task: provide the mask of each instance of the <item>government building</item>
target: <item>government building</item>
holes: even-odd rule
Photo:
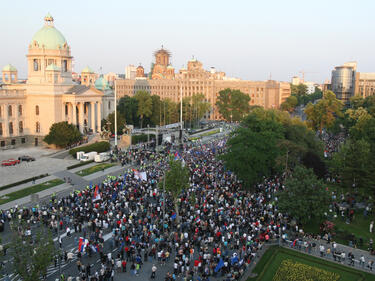
[[[17,69],[11,64],[5,66],[2,70],[2,82],[0,86],[0,149],[13,147],[23,144],[41,145],[45,135],[47,135],[52,124],[63,121],[73,124],[83,133],[101,131],[101,120],[114,110],[114,95],[107,82],[103,77],[96,79],[96,74],[88,67],[81,72],[81,85],[72,81],[72,60],[71,49],[65,38],[54,26],[54,19],[49,13],[44,19],[44,26],[36,32],[28,46],[27,62],[28,72],[26,81],[18,81]]]
[[[212,120],[219,120],[221,117],[215,105],[217,97],[220,91],[228,88],[241,91],[251,97],[250,105],[258,105],[267,108],[279,108],[280,104],[291,94],[290,84],[285,82],[279,82],[271,80],[265,81],[249,81],[227,77],[224,72],[219,72],[212,68],[208,71],[204,69],[202,63],[195,59],[189,60],[187,64],[187,69],[183,68],[176,72],[170,62],[171,53],[163,48],[154,53],[155,58],[155,62],[152,67],[150,74],[146,77],[143,66],[136,67],[136,74],[134,79],[119,79],[115,80],[115,89],[118,99],[126,95],[133,96],[136,92],[141,90],[149,92],[152,95],[159,95],[161,99],[170,99],[175,102],[179,102],[182,92],[182,97],[190,97],[195,94],[203,93],[206,101],[210,103],[211,109],[205,117]]]

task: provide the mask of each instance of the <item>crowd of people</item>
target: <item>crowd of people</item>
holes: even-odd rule
[[[55,231],[59,230],[74,231],[80,234],[88,243],[83,252],[78,253],[77,268],[80,280],[111,280],[116,273],[128,271],[136,276],[142,269],[145,262],[153,263],[151,279],[158,275],[157,268],[167,263],[173,264],[173,269],[164,276],[165,280],[208,280],[213,276],[220,277],[224,280],[238,280],[255,257],[257,252],[265,242],[278,237],[283,217],[271,202],[272,194],[282,186],[279,178],[266,179],[251,192],[241,188],[241,183],[234,174],[226,170],[222,162],[215,157],[224,151],[225,140],[221,139],[205,144],[186,146],[179,154],[179,161],[183,161],[190,172],[190,187],[182,191],[178,199],[178,217],[175,211],[172,197],[168,192],[164,192],[159,183],[168,167],[171,152],[168,148],[158,152],[141,149],[128,151],[119,155],[121,161],[136,163],[141,167],[137,170],[129,170],[119,177],[109,177],[99,186],[91,186],[82,191],[60,199],[54,198],[47,206],[30,208],[15,208],[2,212],[2,217],[9,222],[18,216],[30,224],[41,222]],[[98,250],[102,266],[100,270],[94,272],[84,262],[85,255],[92,256]],[[117,249],[116,255],[104,250],[104,238],[105,233],[112,233],[110,241],[112,249]],[[69,259],[69,253],[65,253],[65,259]],[[64,280],[73,280],[70,276]]]

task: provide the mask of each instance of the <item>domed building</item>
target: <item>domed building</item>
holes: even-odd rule
[[[88,67],[82,71],[82,77],[87,77],[83,84],[77,84],[72,81],[72,58],[70,46],[64,36],[54,25],[54,18],[48,13],[44,19],[44,26],[36,32],[29,43],[27,56],[28,72],[26,83],[19,82],[16,68],[10,64],[2,68],[2,84],[0,84],[0,149],[26,144],[40,145],[44,137],[49,131],[52,124],[63,121],[67,121],[75,125],[83,133],[94,132],[101,132],[101,120],[114,110],[111,106],[111,101],[114,97],[113,92],[104,81],[94,84],[97,75]]]

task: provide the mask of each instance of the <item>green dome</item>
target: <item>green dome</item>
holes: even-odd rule
[[[4,66],[2,70],[3,71],[17,71],[17,70],[13,65],[9,64],[5,66]]]
[[[102,76],[100,76],[95,82],[95,88],[102,91],[109,90],[109,85],[106,79]]]
[[[49,13],[45,18],[45,25],[37,32],[36,32],[31,41],[31,44],[33,44],[35,40],[39,45],[39,47],[43,47],[43,45],[45,49],[51,49],[55,50],[60,48],[64,46],[63,45],[67,43],[66,39],[65,38],[60,31],[57,30],[53,25],[53,19],[52,17]]]
[[[93,70],[88,66],[87,66],[80,72],[83,73],[95,73],[94,70]]]
[[[56,65],[52,63],[53,64],[48,65],[46,69],[46,71],[60,71],[61,69]]]

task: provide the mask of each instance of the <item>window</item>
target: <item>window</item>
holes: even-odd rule
[[[35,110],[36,115],[39,115],[39,107],[40,106],[36,105]]]
[[[68,106],[69,105],[65,104],[65,115],[68,115]]]
[[[109,100],[108,104],[108,108],[110,111],[111,107],[111,102]]]
[[[1,141],[0,144],[1,147],[4,147],[5,145],[5,141]]]
[[[34,71],[38,71],[39,70],[39,66],[38,59],[34,59],[33,62],[33,67]]]
[[[11,145],[15,145],[16,144],[16,140],[14,139],[11,140]]]
[[[0,122],[0,136],[4,135],[3,134],[2,122],[1,124]]]
[[[36,133],[40,133],[40,123],[38,122],[36,122]]]
[[[13,134],[13,123],[11,122],[9,122],[9,133],[10,135]]]
[[[67,60],[63,60],[62,63],[62,70],[63,72],[67,72]]]
[[[21,141],[22,145],[23,144],[26,142],[25,138],[22,138]]]
[[[19,105],[18,108],[19,116],[22,116],[22,105]]]
[[[20,134],[23,133],[23,121],[19,121],[19,132]]]
[[[8,116],[12,116],[12,107],[10,104],[8,107]]]

